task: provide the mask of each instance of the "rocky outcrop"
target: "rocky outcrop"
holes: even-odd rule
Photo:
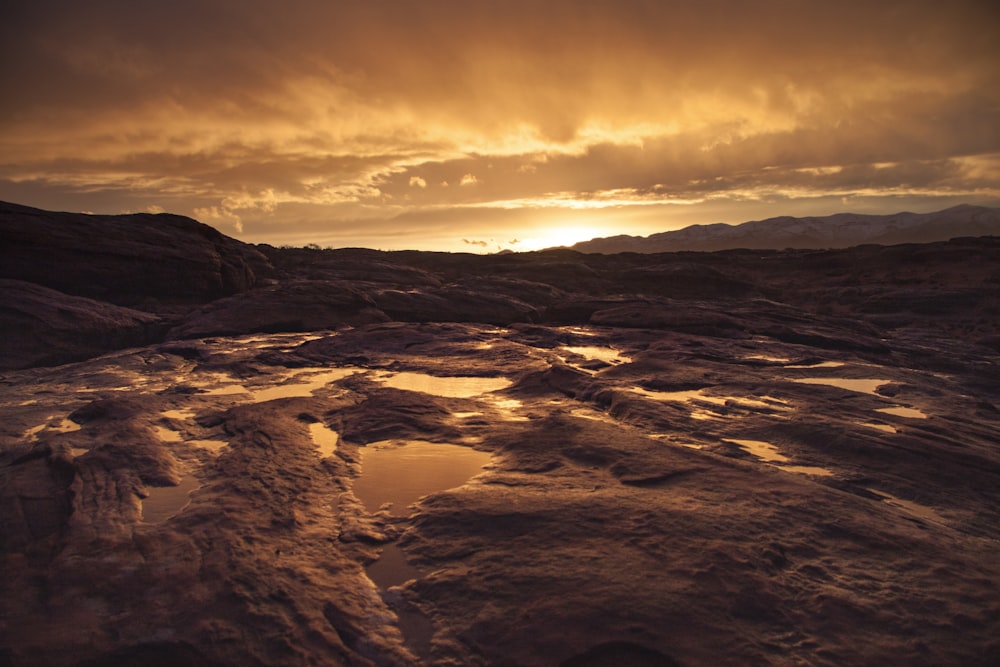
[[[0,279],[0,370],[59,364],[84,359],[117,349],[145,345],[159,340],[166,328],[163,319],[156,315],[66,294],[28,282]]]
[[[348,283],[337,281],[297,281],[261,288],[215,301],[192,312],[167,333],[169,339],[195,338],[214,335],[236,335],[242,333],[269,332],[295,332],[334,329],[346,326],[354,326],[388,320],[387,316],[378,309],[372,299]]]
[[[201,303],[248,289],[272,271],[267,259],[254,248],[222,234],[213,228],[186,217],[164,214],[90,215],[51,212],[0,202],[0,277],[32,282],[71,294],[129,306],[160,302]]]

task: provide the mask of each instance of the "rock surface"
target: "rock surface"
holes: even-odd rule
[[[111,350],[144,345],[161,339],[166,328],[160,316],[81,297],[70,296],[42,286],[21,281],[0,279],[0,356],[0,370],[59,364],[88,358]]]
[[[260,252],[192,219],[168,214],[141,214],[110,216],[51,212],[0,202],[0,277],[34,282],[63,292],[129,306],[158,301],[194,303],[217,298],[249,289],[270,270],[269,263]]]
[[[605,256],[559,251],[503,256],[265,249],[274,281],[216,300],[144,313],[9,281],[3,305],[21,331],[95,357],[57,366],[22,342],[6,349],[25,366],[0,375],[0,665],[568,665],[992,665],[1000,661],[1000,291],[1000,241],[984,237],[937,244],[817,251]],[[491,463],[463,485],[437,489],[402,508],[360,495],[369,451],[418,453],[423,442],[488,453]],[[155,327],[154,340],[91,347],[68,326],[77,316],[93,330]],[[411,481],[404,464],[398,486]]]

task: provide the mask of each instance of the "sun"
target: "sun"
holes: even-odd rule
[[[518,245],[518,249],[526,251],[532,251],[555,247],[570,246],[580,242],[607,235],[606,232],[594,226],[569,223],[563,224],[540,226],[533,229],[528,237],[521,239]]]

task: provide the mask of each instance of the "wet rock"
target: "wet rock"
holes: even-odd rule
[[[501,325],[517,322],[534,321],[538,319],[537,310],[532,306],[514,297],[503,294],[468,289],[456,286],[448,286],[436,289],[384,290],[372,295],[378,307],[394,320],[409,322],[477,322]]]
[[[347,283],[328,281],[296,281],[274,286],[265,287],[215,301],[194,311],[167,333],[169,339],[199,338],[207,336],[262,332],[302,332],[363,325],[388,320],[369,297]]]
[[[0,280],[0,363],[0,370],[55,365],[88,358],[112,350],[149,344],[159,339],[166,327],[165,321],[156,315],[66,294],[38,285],[17,280]]]

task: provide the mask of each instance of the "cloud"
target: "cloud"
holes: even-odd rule
[[[348,3],[302,0],[288,6],[257,0],[176,1],[169,3],[38,0],[0,9],[0,87],[19,93],[0,97],[0,195],[44,207],[49,203],[98,210],[139,210],[155,205],[275,239],[338,228],[347,240],[368,229],[375,240],[461,237],[432,226],[436,218],[456,225],[470,210],[515,213],[613,211],[635,217],[656,207],[697,206],[709,216],[724,199],[736,206],[777,196],[828,202],[884,194],[889,207],[901,196],[996,198],[1000,173],[1000,18],[988,3],[972,0],[805,3],[794,0],[762,0],[747,3],[620,0],[478,3],[439,0]],[[514,228],[463,232],[470,238],[512,238]]]

